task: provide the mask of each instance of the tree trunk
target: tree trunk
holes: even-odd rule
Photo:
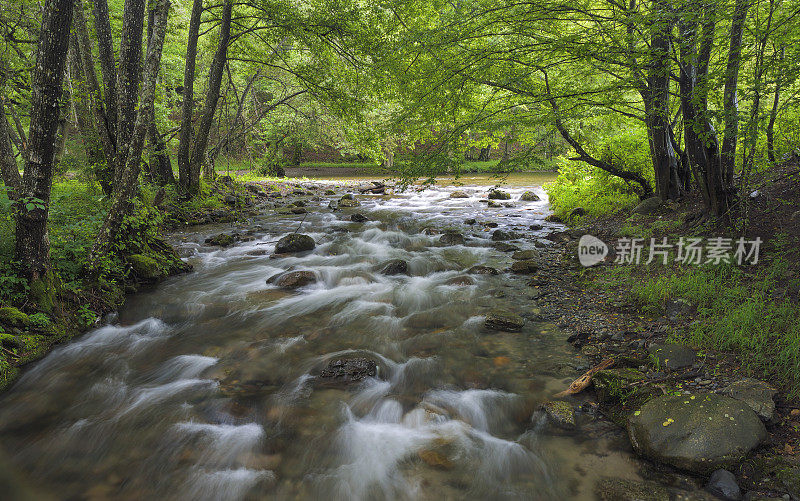
[[[141,53],[144,23],[145,5],[145,0],[126,0],[123,12],[123,24],[120,42],[119,55],[119,64],[117,74],[117,118],[116,133],[117,155],[114,166],[115,178],[115,183],[119,181],[126,163],[129,144],[137,116],[136,108],[139,95],[139,86],[141,74]]]
[[[775,80],[775,87],[773,95],[773,102],[770,111],[769,120],[766,131],[767,141],[767,153],[769,160],[772,164],[776,164],[776,160],[774,144],[774,127],[779,108],[782,82],[782,76],[778,73]],[[783,63],[785,56],[785,46],[782,46],[780,50],[779,61]],[[778,66],[780,72],[782,64]]]
[[[74,23],[78,50],[94,119],[94,128],[103,150],[105,165],[96,169],[94,174],[106,195],[110,195],[113,189],[113,172],[116,155],[116,144],[114,135],[115,121],[109,113],[116,108],[116,95],[111,99],[105,99],[106,106],[114,105],[112,109],[104,108],[104,102],[100,87],[95,70],[95,64],[92,52],[90,39],[81,1],[75,1]],[[103,52],[102,47],[102,31],[99,27],[101,23],[96,22],[98,38],[101,42],[101,57]],[[113,92],[116,87],[116,78],[110,86],[106,81],[106,92]],[[106,0],[95,0],[95,8],[104,1]],[[108,64],[101,58],[101,67],[104,68]],[[112,52],[111,70],[113,70],[113,54]],[[104,71],[104,81],[106,76]]]
[[[492,147],[488,146],[481,149],[478,157],[478,161],[488,162],[490,159],[490,152],[491,148]]]
[[[9,198],[13,201],[17,199],[21,188],[22,180],[18,169],[18,165],[13,152],[13,148],[9,132],[10,126],[5,115],[4,104],[4,100],[0,97],[0,174],[2,174],[2,179],[6,187],[6,191]]]
[[[43,9],[41,29],[37,48],[36,63],[32,76],[30,129],[23,180],[22,190],[16,225],[15,259],[20,262],[21,270],[30,281],[43,278],[49,269],[49,245],[47,225],[53,170],[53,163],[59,114],[58,110],[69,43],[70,28],[73,11],[73,0],[48,0]]]
[[[193,129],[192,123],[193,119],[194,103],[193,87],[195,78],[197,47],[202,10],[202,0],[194,0],[189,26],[182,98],[183,98],[178,150],[177,155],[180,185],[188,192],[197,191],[198,186],[193,186],[190,166]]]
[[[232,0],[226,0],[223,9],[219,43],[211,65],[208,81],[208,89],[204,109],[196,137],[193,145],[189,169],[191,177],[190,186],[190,191],[196,192],[199,187],[201,166],[205,158],[211,127],[215,113],[220,91],[224,69],[227,61],[227,52],[230,39],[230,32],[232,13]]]
[[[116,146],[117,102],[117,75],[113,45],[113,40],[109,16],[107,0],[93,0],[93,12],[95,20],[95,29],[98,41],[99,57],[105,93],[105,109],[108,121],[108,131],[114,146]]]
[[[94,244],[89,261],[93,269],[97,270],[98,260],[109,251],[110,245],[115,239],[124,219],[130,213],[131,200],[135,195],[146,133],[153,111],[157,75],[159,71],[169,9],[169,0],[156,0],[154,7],[153,34],[148,46],[142,78],[143,82],[138,109],[128,147],[125,164],[118,183],[116,184],[110,209]]]
[[[726,184],[733,185],[733,177],[735,165],[735,158],[738,133],[738,100],[737,95],[738,79],[741,62],[742,38],[750,0],[736,0],[730,34],[730,44],[725,74],[725,81],[723,97],[724,122],[725,126],[721,156],[723,178]]]
[[[651,27],[651,51],[647,87],[643,95],[646,115],[645,120],[647,126],[650,149],[655,173],[656,195],[665,200],[677,198],[682,193],[677,173],[677,158],[670,139],[669,110],[669,83],[671,64],[670,57],[672,22],[668,15],[669,7],[662,4],[662,0],[653,1],[654,18]]]
[[[147,118],[148,122],[147,131],[147,139],[150,149],[150,159],[149,166],[151,175],[153,179],[158,185],[163,186],[176,183],[167,149],[167,145],[157,128],[155,116],[155,106],[150,108],[150,114]],[[148,12],[147,36],[147,48],[152,43],[153,35],[153,31],[155,26],[157,10],[154,8]]]
[[[700,188],[706,208],[713,214],[720,215],[726,214],[730,207],[730,187],[724,183],[719,156],[719,145],[716,132],[711,124],[707,110],[708,68],[715,31],[714,12],[711,8],[705,13],[706,17],[699,39],[699,52],[698,48],[698,19],[702,14],[697,11],[684,12],[684,17],[680,23],[680,51],[681,71],[679,80],[684,129],[684,138],[688,160]]]

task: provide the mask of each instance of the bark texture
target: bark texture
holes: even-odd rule
[[[31,113],[29,139],[16,227],[15,257],[20,263],[24,274],[32,281],[42,278],[49,271],[49,241],[47,231],[47,223],[53,173],[53,164],[59,115],[59,104],[67,56],[73,10],[73,0],[48,0],[44,6],[40,35],[37,47],[36,62],[32,77]]]

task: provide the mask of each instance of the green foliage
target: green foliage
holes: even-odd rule
[[[611,214],[630,209],[638,203],[639,199],[633,189],[619,180],[598,169],[581,162],[574,162],[562,159],[559,165],[559,174],[556,181],[545,186],[554,213],[562,218],[568,216],[572,210],[578,207],[584,208],[588,216],[599,216]]]

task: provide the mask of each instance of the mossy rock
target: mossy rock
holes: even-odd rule
[[[23,345],[22,339],[14,335],[2,332],[4,333],[0,333],[0,344],[5,348],[21,348]]]
[[[551,423],[560,428],[570,430],[576,427],[575,413],[572,405],[567,402],[555,400],[553,401],[549,401],[543,404],[542,407]]]
[[[641,455],[672,466],[697,473],[707,474],[719,469],[734,469],[744,457],[767,437],[765,426],[757,415],[744,403],[725,396],[711,393],[696,395],[666,395],[654,398],[630,415],[626,426],[633,448]]]
[[[2,307],[0,310],[0,323],[2,323],[14,327],[23,327],[29,325],[30,321],[28,315],[13,307]]]
[[[609,405],[621,404],[625,406],[639,404],[645,401],[651,394],[651,388],[645,384],[640,384],[641,381],[645,380],[645,375],[639,370],[632,368],[616,368],[612,369],[601,370],[593,376],[592,380],[600,402]]]
[[[156,280],[166,275],[165,271],[157,261],[151,257],[140,254],[135,254],[128,257],[128,261],[136,277],[145,280]]]

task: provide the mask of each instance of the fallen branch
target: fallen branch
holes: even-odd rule
[[[601,370],[611,367],[616,361],[612,358],[604,360],[599,364],[588,371],[579,378],[572,382],[566,390],[554,395],[554,398],[559,398],[570,395],[576,394],[581,392],[589,386],[594,375]]]

